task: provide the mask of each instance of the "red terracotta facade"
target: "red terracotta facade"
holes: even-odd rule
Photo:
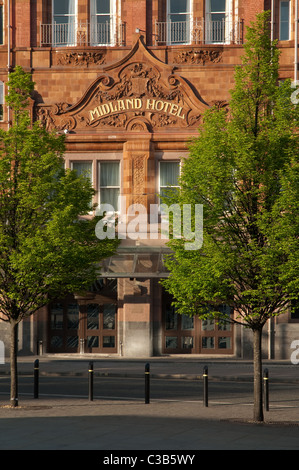
[[[105,193],[111,202],[117,196],[123,197],[119,210],[125,215],[124,228],[131,221],[128,210],[132,204],[141,204],[150,213],[151,206],[158,203],[165,177],[176,172],[180,159],[188,156],[188,143],[191,137],[196,136],[204,111],[213,105],[226,106],[234,83],[234,68],[240,61],[247,27],[259,11],[273,8],[271,33],[281,49],[280,78],[297,79],[296,46],[296,1],[246,0],[109,0],[105,1],[81,0],[8,0],[0,2],[3,18],[2,44],[0,48],[0,77],[5,89],[9,71],[18,64],[31,74],[35,84],[33,111],[34,119],[40,119],[48,129],[66,133],[66,168],[87,169],[97,191],[95,202],[99,203]],[[143,238],[124,236],[117,259],[107,260],[102,278],[88,298],[71,297],[46,308],[24,326],[22,350],[36,352],[37,346],[50,353],[61,352],[111,354],[137,357],[176,353],[233,355],[245,357],[251,350],[250,338],[236,329],[223,331],[215,325],[205,324],[196,319],[177,318],[170,307],[170,300],[162,290],[158,279],[166,274],[162,264],[165,243],[152,229],[155,225],[147,219]],[[272,326],[266,333],[264,351],[268,357],[279,357],[279,323],[275,343]],[[7,108],[3,104],[3,119],[0,126],[6,130],[10,118]],[[289,325],[290,315],[279,319],[286,329]]]

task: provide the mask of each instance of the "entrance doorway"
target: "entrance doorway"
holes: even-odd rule
[[[171,305],[172,299],[165,293],[163,301],[163,345],[162,352],[168,354],[233,354],[233,325],[229,323],[217,323],[215,319],[201,320],[197,317],[191,317],[184,315],[176,314],[174,306]],[[224,305],[227,314],[229,311],[229,307]]]
[[[93,289],[86,297],[77,297],[70,295],[62,300],[58,300],[49,305],[48,313],[48,348],[49,352],[58,353],[76,353],[80,352],[93,353],[112,353],[117,352],[117,283],[115,279],[102,279],[94,284]]]

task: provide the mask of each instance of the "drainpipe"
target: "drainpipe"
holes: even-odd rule
[[[10,0],[8,0],[7,5],[7,10],[8,8],[7,15],[7,38],[8,58],[8,65],[7,63],[8,71],[8,79],[9,79],[11,63],[10,57],[11,45],[10,39],[11,37],[11,28],[10,21],[11,23],[10,14]],[[7,109],[8,115],[8,128],[10,128],[10,109],[9,105]],[[8,94],[9,92],[9,87],[8,89]]]
[[[274,350],[274,333],[275,335],[274,326],[274,318],[271,317],[268,321],[268,359],[274,359],[275,355]],[[273,43],[274,39],[274,27],[275,17],[274,0],[271,0],[271,43]]]
[[[271,0],[271,42],[273,42],[274,38],[274,0]]]
[[[295,0],[295,26],[294,45],[294,80],[295,84],[297,84],[298,72],[298,20],[299,22],[298,15],[298,0]]]

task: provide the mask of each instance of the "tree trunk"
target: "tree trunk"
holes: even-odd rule
[[[11,325],[10,353],[10,369],[11,381],[10,402],[12,407],[18,407],[18,378],[17,363],[18,341],[18,322],[12,322]]]
[[[264,421],[263,410],[263,398],[262,375],[262,351],[261,344],[262,332],[262,328],[253,330],[253,344],[254,366],[254,415],[253,417],[254,421],[260,422]]]

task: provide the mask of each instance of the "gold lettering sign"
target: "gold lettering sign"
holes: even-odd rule
[[[117,113],[124,112],[132,110],[140,110],[156,112],[163,112],[177,117],[181,119],[185,119],[185,115],[181,106],[170,101],[165,101],[157,99],[147,98],[149,99],[134,98],[129,99],[122,99],[102,104],[93,109],[89,111],[90,121],[91,122],[113,113]]]

